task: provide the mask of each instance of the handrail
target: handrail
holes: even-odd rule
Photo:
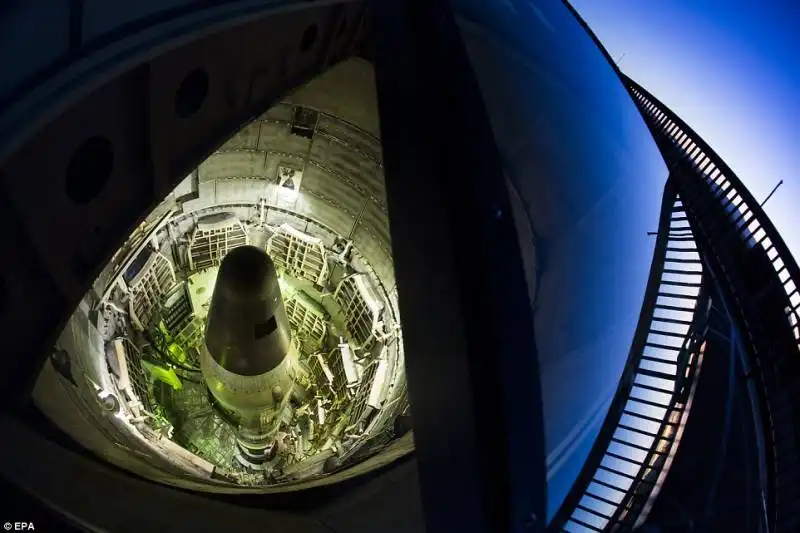
[[[757,379],[765,405],[764,430],[772,441],[765,451],[770,470],[767,474],[769,478],[768,513],[772,527],[777,531],[795,531],[800,523],[798,476],[798,426],[796,419],[800,410],[800,400],[797,396],[800,358],[800,268],[780,235],[757,201],[720,157],[683,121],[642,87],[623,75],[623,80],[658,143],[668,166],[689,170],[683,173],[687,189],[703,190],[699,195],[703,201],[713,203],[718,217],[724,212],[723,223],[709,223],[710,247],[716,250],[715,256],[722,268],[720,275],[728,280],[735,308],[747,331],[756,371],[749,376]],[[739,278],[748,278],[747,269],[762,264],[771,266],[763,274],[770,279],[762,280],[758,288],[746,287],[747,294],[737,294],[730,272],[737,271]],[[731,249],[748,250],[748,260],[734,260],[735,265],[720,257]],[[773,316],[786,315],[786,321],[772,320],[766,325],[760,306],[766,302]],[[769,292],[776,287],[780,293]],[[765,300],[766,295],[775,299]]]
[[[665,479],[681,437],[703,354],[710,299],[703,287],[705,279],[704,269],[680,200],[669,183],[664,194],[653,260],[638,325],[624,373],[596,441],[576,481],[548,527],[549,532],[593,532],[629,530],[643,522]]]
[[[682,138],[681,143],[686,145],[679,150],[710,185],[720,187],[731,200],[727,205],[737,205],[735,195],[739,195],[742,199],[736,210],[742,214],[742,219],[750,233],[756,240],[755,244],[760,244],[769,257],[778,274],[784,269],[789,273],[781,281],[792,304],[791,312],[799,319],[800,293],[797,286],[800,281],[800,268],[779,233],[758,202],[740,180],[720,157],[690,127],[647,91],[631,79],[623,75],[623,79],[642,110],[653,122],[650,126],[675,141]],[[800,334],[795,334],[798,341],[797,348],[800,352]],[[755,237],[762,228],[763,232],[760,237]],[[771,254],[771,249],[775,249],[775,254]]]

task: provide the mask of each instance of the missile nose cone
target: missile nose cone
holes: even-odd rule
[[[235,296],[245,299],[257,298],[275,290],[278,285],[277,273],[272,259],[263,251],[253,246],[243,246],[234,249],[224,257],[218,272],[217,286],[223,286]]]
[[[220,266],[209,310],[205,342],[210,355],[222,368],[237,375],[250,376],[263,374],[278,366],[289,351],[291,336],[288,320],[281,296],[277,273],[273,261],[264,251],[252,246],[243,246],[233,250],[225,256]]]

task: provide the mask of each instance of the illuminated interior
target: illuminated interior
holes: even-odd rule
[[[371,65],[358,59],[344,62],[246,125],[181,182],[135,229],[101,273],[56,344],[56,353],[62,355],[57,377],[44,371],[36,388],[52,386],[52,379],[70,382],[73,400],[102,413],[95,417],[116,442],[182,475],[223,486],[274,487],[342,471],[380,452],[403,435],[397,418],[409,418],[400,328],[390,248],[376,108],[365,114],[364,106],[375,105]],[[310,393],[305,400],[287,403],[277,436],[270,442],[268,459],[257,466],[242,459],[236,444],[237,418],[213,400],[200,369],[208,312],[221,262],[230,251],[249,244],[266,252],[278,270],[280,291],[289,321],[300,385]],[[367,99],[332,101],[339,115],[316,103],[321,95],[342,94],[340,81],[363,84]],[[47,414],[55,407],[39,405]]]

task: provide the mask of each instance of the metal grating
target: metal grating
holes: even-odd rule
[[[119,389],[123,394],[122,399],[127,405],[128,410],[135,419],[142,416],[141,408],[147,411],[153,411],[148,378],[141,363],[141,352],[128,338],[118,338],[107,349],[111,351],[111,355],[118,359],[119,376],[117,384]]]
[[[176,283],[175,273],[171,263],[165,256],[158,252],[152,252],[144,265],[128,285],[129,293],[129,307],[132,323],[140,331],[149,327],[157,311],[160,307],[162,298]]]
[[[645,300],[633,347],[623,376],[600,433],[582,471],[547,530],[573,533],[616,531],[629,531],[643,522],[664,481],[679,443],[683,425],[689,413],[688,403],[703,354],[710,301],[703,290],[704,268],[681,201],[674,193],[665,193],[656,248]]]
[[[729,167],[692,129],[654,97],[629,78],[623,79],[652,132],[674,174],[679,178],[697,225],[708,244],[709,255],[716,263],[719,277],[725,281],[730,293],[729,297],[742,328],[746,331],[761,408],[760,415],[767,444],[764,451],[767,458],[769,487],[764,496],[767,527],[778,532],[796,532],[800,526],[800,486],[797,482],[800,462],[800,404],[797,400],[800,380],[800,330],[797,326],[800,321],[800,269],[783,240],[759,204]]]
[[[188,322],[174,335],[174,341],[186,351],[187,355],[187,363],[199,368],[200,354],[200,349],[203,339],[204,325],[204,321],[196,316],[192,316]]]
[[[189,269],[193,272],[217,266],[221,263],[223,257],[234,248],[248,244],[248,238],[244,225],[231,213],[222,213],[205,217],[199,220],[191,238],[188,250]]]
[[[345,278],[341,281],[335,292],[334,297],[346,318],[345,324],[355,348],[364,349],[368,348],[375,336],[382,307],[382,303],[367,284],[364,276],[356,275]]]
[[[767,255],[785,293],[792,305],[786,309],[787,318],[792,325],[800,322],[800,291],[788,269],[788,263],[795,263],[786,249],[783,254],[767,235],[765,225],[774,231],[771,223],[765,224],[766,216],[760,208],[754,209],[751,202],[746,201],[742,194],[744,187],[739,184],[738,178],[726,177],[727,173],[720,170],[702,148],[697,145],[692,136],[676,124],[641,92],[632,87],[633,93],[646,113],[651,116],[654,122],[674,144],[676,149],[690,162],[694,169],[706,182],[711,192],[720,202],[725,210],[729,212],[732,222],[737,229],[739,236],[751,247],[760,246]],[[793,333],[797,347],[800,352],[800,331],[795,326]],[[789,260],[785,261],[785,256],[789,256]],[[738,185],[732,182],[734,178]]]
[[[328,276],[327,252],[320,240],[295,229],[283,223],[278,229],[268,240],[266,250],[277,266],[296,278],[305,279],[319,286],[323,286]]]
[[[159,385],[160,400],[175,422],[175,430],[174,439],[188,450],[226,470],[235,465],[232,459],[236,448],[234,432],[214,410],[209,403],[207,397],[208,393],[204,384],[185,381],[182,389],[178,391]]]
[[[375,377],[378,366],[377,362],[371,362],[364,370],[359,384],[352,402],[348,415],[351,426],[360,423],[366,412],[373,381]]]
[[[307,362],[314,384],[323,391],[329,390],[333,390],[333,374],[329,366],[328,366],[326,358],[320,352],[309,356]],[[328,388],[322,385],[328,383]],[[324,392],[320,392],[320,394],[325,395]]]
[[[285,306],[288,317],[293,333],[299,338],[299,342],[302,353],[307,354],[313,353],[319,349],[326,337],[327,332],[326,317],[323,311],[317,308],[314,302],[298,294],[294,297],[289,299],[285,302]]]
[[[186,287],[186,283],[181,283],[175,286],[163,300],[161,317],[168,332],[173,336],[186,326],[191,319],[193,312],[191,302]]]
[[[343,400],[347,397],[347,379],[345,373],[339,348],[336,348],[327,353],[318,353],[314,354],[309,357],[309,365],[316,384],[329,383],[328,388],[334,396]]]

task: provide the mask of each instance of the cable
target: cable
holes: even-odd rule
[[[200,373],[201,369],[197,367],[192,367],[184,365],[173,360],[163,351],[158,343],[156,343],[149,331],[144,331],[144,335],[145,337],[153,348],[159,355],[162,363],[189,372]]]

